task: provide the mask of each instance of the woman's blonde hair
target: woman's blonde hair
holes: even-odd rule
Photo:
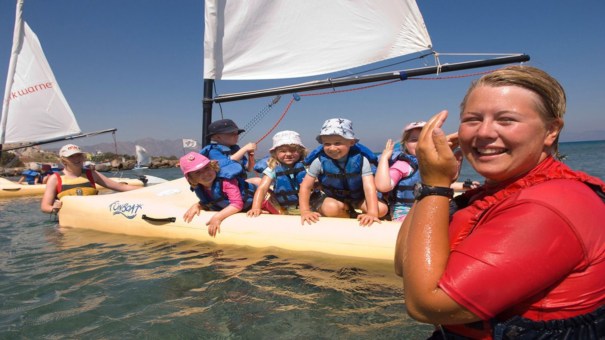
[[[537,109],[544,121],[548,124],[552,123],[558,119],[560,122],[560,130],[553,144],[553,149],[555,157],[560,158],[558,151],[558,146],[559,136],[564,124],[563,116],[566,110],[566,95],[564,89],[558,81],[543,70],[529,66],[508,66],[485,75],[471,84],[460,106],[461,112],[464,112],[468,97],[475,88],[482,86],[500,87],[505,86],[517,86],[534,92],[540,99]]]
[[[267,166],[271,169],[275,169],[275,168],[279,162],[276,155],[277,150],[281,147],[286,146],[292,148],[293,148],[298,152],[300,156],[299,161],[301,161],[305,159],[308,153],[307,149],[300,145],[296,144],[289,144],[287,145],[282,145],[273,150],[270,151],[270,156],[267,162]]]

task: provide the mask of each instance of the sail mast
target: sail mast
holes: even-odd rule
[[[16,9],[15,25],[14,26],[13,42],[7,76],[5,91],[3,99],[0,133],[0,154],[5,141],[5,137],[8,111],[10,103],[10,94],[14,80],[14,76],[16,71],[16,67],[18,56],[23,40],[23,28],[22,9],[24,0],[17,0]]]
[[[214,79],[204,79],[203,109],[202,130],[202,148],[210,143],[210,141],[208,134],[208,127],[212,121],[212,115],[213,97],[212,90],[214,83]]]

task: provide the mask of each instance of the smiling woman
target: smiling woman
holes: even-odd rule
[[[60,159],[64,167],[62,176],[56,173],[48,179],[43,197],[41,203],[41,210],[46,213],[50,213],[58,211],[62,205],[61,198],[65,196],[75,195],[79,196],[94,195],[98,193],[96,186],[98,184],[115,191],[127,191],[137,189],[140,187],[122,183],[118,183],[107,177],[92,169],[84,169],[84,154],[78,145],[68,144],[62,147],[59,152]]]
[[[605,183],[598,179],[573,170],[557,160],[558,136],[564,124],[565,94],[559,83],[545,72],[532,67],[516,66],[505,68],[484,76],[471,86],[461,106],[458,142],[470,165],[486,179],[486,184],[455,198],[451,205],[447,197],[436,194],[418,198],[400,229],[396,252],[396,272],[403,277],[408,314],[420,321],[445,325],[433,337],[461,336],[473,338],[556,337],[564,334],[571,338],[602,338],[605,334],[605,287],[602,283],[605,272],[605,229],[601,228],[605,215]],[[441,129],[448,112],[443,111],[432,118],[422,130],[416,151],[423,185],[427,187],[448,187],[457,174],[457,162],[447,138]],[[552,199],[564,193],[566,199]]]

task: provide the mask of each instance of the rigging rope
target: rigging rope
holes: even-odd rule
[[[256,144],[260,143],[263,140],[276,128],[283,119],[285,116],[287,112],[288,112],[294,101],[296,101],[295,97],[293,95],[293,97],[290,101],[286,107],[284,111],[280,117],[277,121],[261,138],[256,141]]]
[[[294,93],[292,98],[274,125],[261,137],[256,141],[256,145],[262,141],[273,132],[284,118],[294,102],[299,101],[301,97],[308,97],[324,95],[330,95],[349,92],[359,91],[400,82],[402,80],[392,80],[375,84],[340,90],[333,89],[326,91],[302,94]],[[243,136],[251,129],[259,123],[268,113],[273,107],[280,100],[281,96],[276,96],[273,100],[245,125],[244,129],[247,131],[242,134]],[[438,80],[455,79],[471,77],[487,74],[493,72],[493,70],[465,74],[454,76],[424,77],[411,77],[405,80]],[[438,59],[439,53],[434,56]]]
[[[281,98],[280,94],[279,96],[274,97],[271,102],[255,115],[244,127],[245,132],[242,134],[242,138],[244,136],[251,130],[268,114],[275,104],[277,104]]]

